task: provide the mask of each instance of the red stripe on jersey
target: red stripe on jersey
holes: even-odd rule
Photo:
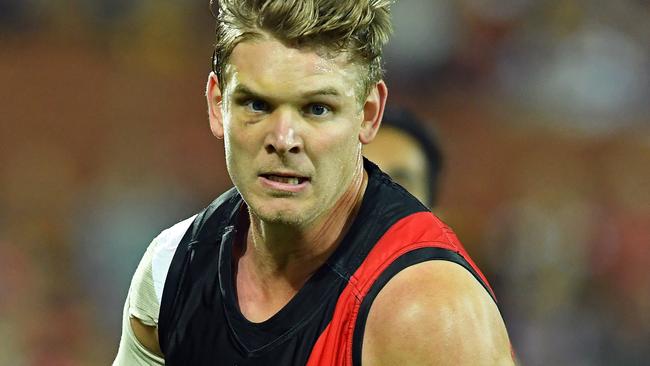
[[[401,219],[390,228],[375,245],[361,265],[350,278],[348,284],[339,297],[331,321],[319,337],[307,362],[307,366],[352,366],[352,341],[359,308],[363,300],[375,281],[390,264],[402,255],[416,249],[428,247],[436,247],[451,250],[462,256],[476,272],[488,287],[493,297],[492,290],[484,276],[471,259],[462,245],[452,230],[430,212],[419,212]]]

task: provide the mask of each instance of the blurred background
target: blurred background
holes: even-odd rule
[[[390,103],[410,108],[436,130],[445,158],[438,206],[434,209],[456,232],[494,286],[515,349],[523,365],[647,365],[650,359],[650,60],[650,1],[640,0],[401,0],[394,8],[395,37],[386,52]],[[0,0],[0,365],[108,365],[112,360],[119,341],[122,307],[131,276],[149,241],[165,228],[199,210],[231,185],[225,169],[222,142],[213,138],[208,127],[204,93],[214,27],[207,0]]]

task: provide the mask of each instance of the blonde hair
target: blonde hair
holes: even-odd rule
[[[387,42],[392,30],[390,19],[390,6],[393,0],[211,0],[212,11],[217,20],[215,49],[213,54],[212,67],[221,82],[222,86],[225,81],[222,77],[230,55],[237,44],[243,41],[260,37],[265,32],[278,40],[291,46],[310,48],[331,55],[348,53],[350,62],[357,64],[365,69],[365,77],[361,80],[365,91],[364,100],[373,85],[383,78],[382,60],[382,48]]]

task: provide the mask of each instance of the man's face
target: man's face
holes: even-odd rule
[[[364,155],[369,159],[377,164],[380,168],[391,176],[394,180],[405,188],[423,203],[427,203],[431,188],[428,183],[427,166],[426,155],[416,140],[407,134],[391,127],[384,126],[377,135],[373,143],[364,147]]]
[[[290,48],[273,39],[244,41],[234,48],[224,74],[225,86],[221,95],[221,127],[224,138],[228,173],[252,212],[259,219],[271,223],[298,225],[307,224],[325,214],[351,185],[354,174],[359,172],[361,157],[360,133],[363,129],[364,110],[357,97],[359,79],[357,67],[347,62],[344,56],[333,59],[323,58],[313,51]]]

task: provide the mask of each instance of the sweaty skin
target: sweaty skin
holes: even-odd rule
[[[356,82],[357,68],[351,65],[343,67],[345,58],[330,60],[319,57],[316,53],[287,47],[276,41],[250,41],[238,45],[232,53],[230,72],[224,73],[227,80],[222,100],[224,113],[221,123],[212,123],[214,133],[224,138],[227,166],[231,178],[255,216],[268,223],[276,222],[286,227],[306,227],[334,206],[334,202],[349,188],[353,177],[360,165],[360,144],[359,137],[363,116],[354,95],[347,86]],[[305,190],[297,194],[269,190],[259,183],[259,173],[285,171],[308,177],[309,181]],[[330,110],[321,115],[316,115],[309,110],[316,104],[326,106]]]
[[[242,313],[252,321],[263,321],[277,312],[291,299],[304,283],[325,261],[337,246],[363,196],[367,179],[362,167],[361,145],[371,141],[379,125],[386,94],[385,84],[379,82],[361,106],[356,93],[360,69],[347,61],[347,54],[332,58],[324,58],[314,51],[289,47],[271,38],[240,43],[232,53],[223,94],[219,93],[218,80],[212,76],[207,90],[211,98],[211,125],[214,135],[224,138],[229,175],[249,207],[251,223],[244,252],[239,259],[236,283]],[[272,187],[261,177],[268,174],[284,174],[305,179],[298,189]]]
[[[466,269],[453,262],[433,260],[412,266],[398,273],[379,293],[372,306],[367,320],[362,349],[362,362],[363,366],[416,365],[458,365],[489,366],[514,365],[506,329],[496,305],[487,292]]]

